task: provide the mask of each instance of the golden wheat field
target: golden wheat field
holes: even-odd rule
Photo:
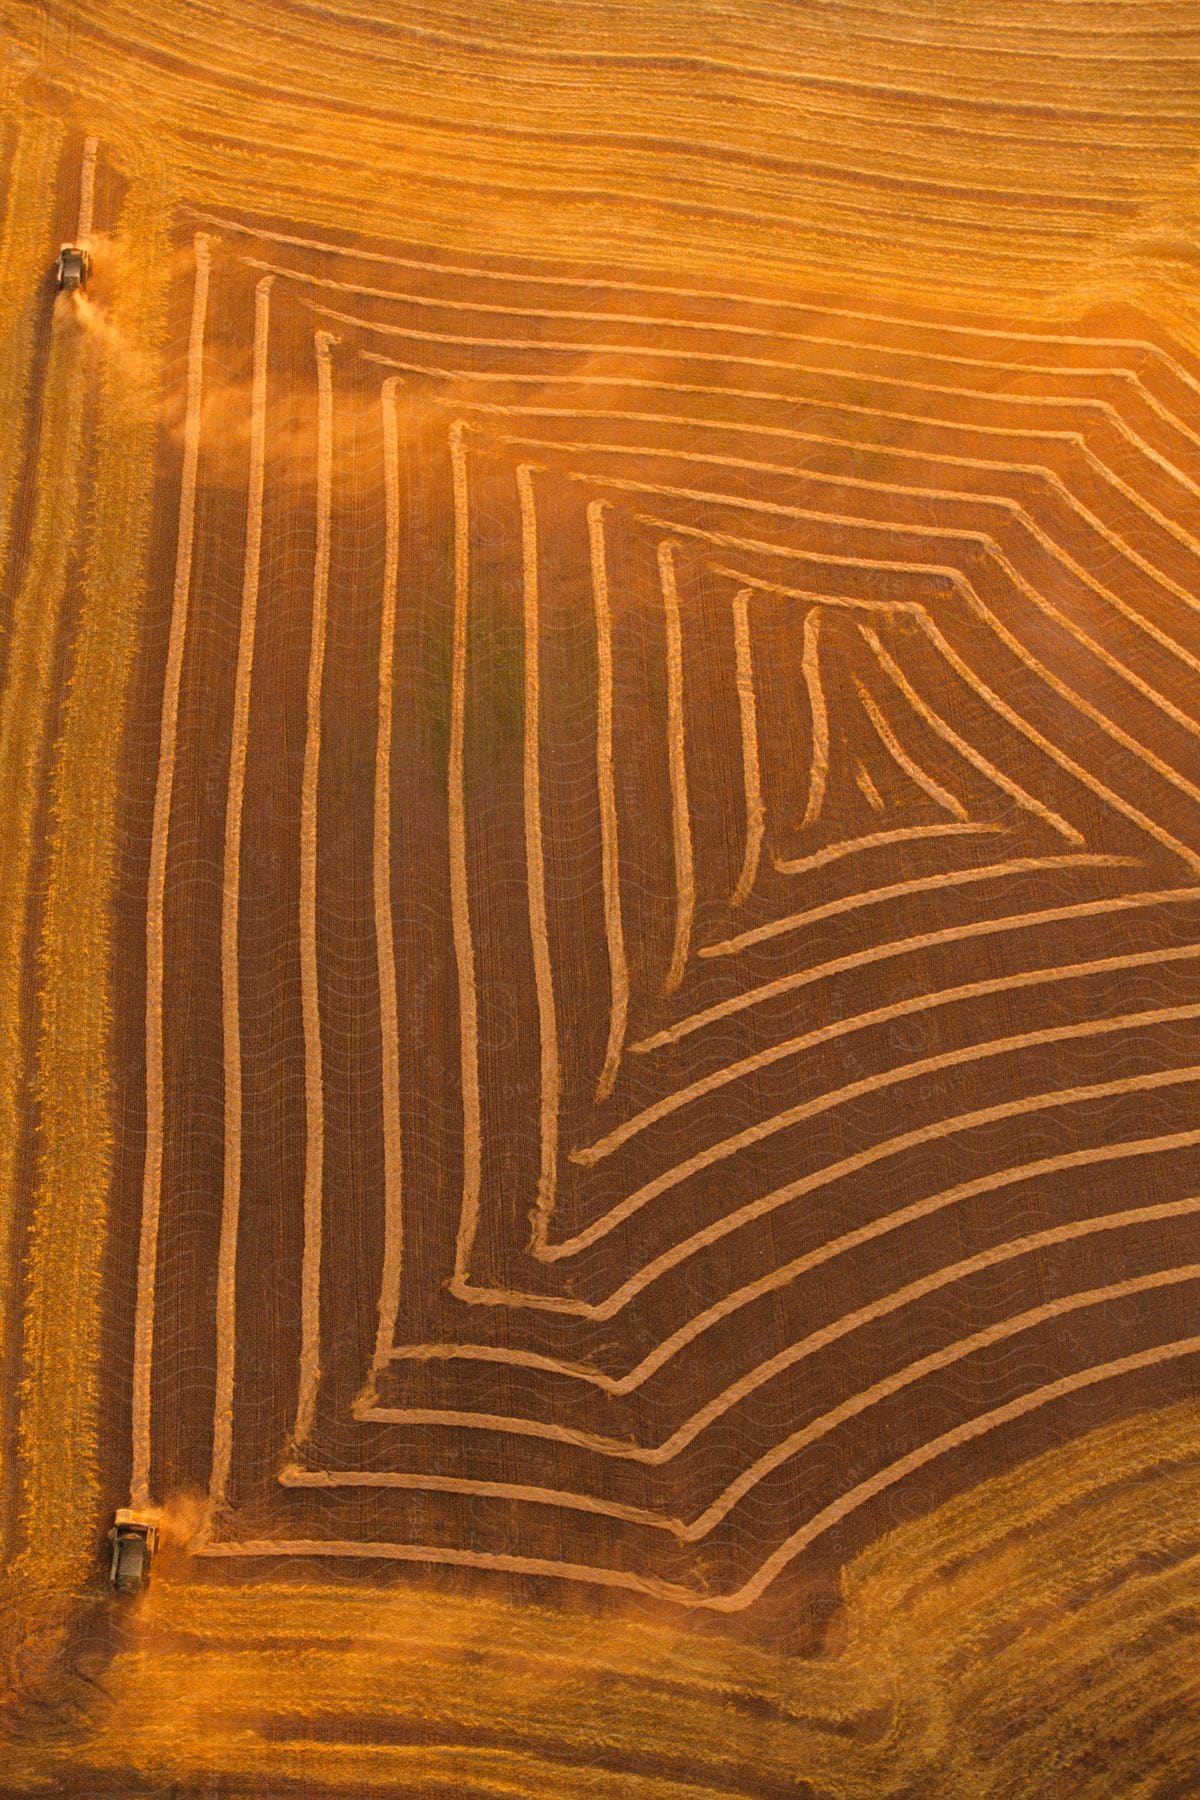
[[[1200,15],[1198,0],[481,0],[0,0],[0,1795],[518,1796],[533,1800],[1183,1800],[1200,1793]],[[120,1507],[158,1523],[151,1585],[134,1598],[111,1589],[108,1532]],[[63,244],[91,252],[86,288],[55,293]]]

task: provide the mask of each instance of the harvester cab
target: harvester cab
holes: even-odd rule
[[[158,1527],[151,1519],[130,1509],[119,1509],[108,1537],[111,1547],[110,1582],[117,1594],[130,1595],[140,1592],[148,1585],[151,1560],[158,1546]]]
[[[61,292],[85,291],[92,269],[92,259],[88,251],[80,246],[67,244],[62,246],[55,267],[56,290]]]

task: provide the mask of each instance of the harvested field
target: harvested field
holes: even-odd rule
[[[3,1693],[11,1793],[1074,1796],[1187,1794],[1200,1780],[1195,1548],[1200,1270],[1200,427],[1194,169],[1200,13],[1177,0],[992,8],[487,6],[472,23],[440,5],[45,0],[35,14],[4,1],[0,390],[0,791],[0,1230],[11,1279],[2,1326]],[[153,1587],[131,1603],[105,1587],[106,1529],[126,1504],[163,1518]],[[95,246],[88,293],[54,298],[46,272],[64,240]]]

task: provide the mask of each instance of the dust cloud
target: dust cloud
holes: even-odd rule
[[[184,1492],[171,1497],[161,1506],[152,1510],[159,1531],[161,1547],[178,1550],[184,1550],[197,1538],[207,1521],[208,1508],[206,1499],[198,1493]]]
[[[147,352],[131,343],[114,310],[92,292],[78,290],[57,293],[55,303],[56,325],[75,324],[103,357],[115,379],[111,388],[123,407],[144,407],[147,403],[143,397],[153,391],[153,364]],[[102,233],[87,238],[84,246],[92,257],[91,285],[106,294],[120,274],[118,253],[111,239]]]

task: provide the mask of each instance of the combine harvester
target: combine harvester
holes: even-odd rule
[[[87,283],[92,271],[92,257],[86,249],[78,245],[64,244],[55,265],[55,283],[57,292],[82,292],[86,290]]]
[[[158,1527],[152,1520],[134,1510],[123,1508],[116,1511],[114,1524],[108,1534],[111,1547],[110,1576],[111,1587],[120,1595],[136,1595],[148,1586],[151,1560],[158,1546]]]

